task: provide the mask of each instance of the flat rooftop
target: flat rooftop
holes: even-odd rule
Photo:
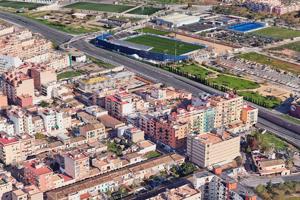
[[[196,139],[206,144],[216,144],[221,142],[232,138],[232,135],[229,133],[224,131],[221,136],[221,134],[208,133],[196,135],[195,138]]]

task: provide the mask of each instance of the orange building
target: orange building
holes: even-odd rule
[[[8,103],[7,96],[2,94],[0,96],[0,108],[7,107],[8,105]]]

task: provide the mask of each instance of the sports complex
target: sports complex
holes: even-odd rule
[[[148,33],[128,32],[123,32],[115,35],[109,34],[103,34],[97,37],[93,42],[96,46],[127,55],[132,56],[136,58],[143,59],[151,61],[160,62],[167,62],[174,61],[187,60],[192,54],[201,49],[206,48],[206,46],[201,44],[195,43],[189,43],[176,39],[165,36]]]

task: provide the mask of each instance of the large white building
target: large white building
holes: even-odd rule
[[[195,16],[183,14],[177,13],[172,13],[172,14],[158,18],[157,20],[156,18],[156,23],[159,25],[163,25],[169,27],[179,27],[185,25],[194,23],[199,22],[200,18],[199,16]]]
[[[209,133],[201,134],[195,135],[197,134],[192,134],[188,135],[187,142],[187,154],[190,161],[202,167],[211,167],[218,164],[225,164],[230,162],[234,160],[238,156],[240,156],[240,136],[234,136],[227,132],[223,132],[221,133]]]

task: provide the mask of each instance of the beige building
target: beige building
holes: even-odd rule
[[[77,180],[84,179],[82,178],[87,178],[89,175],[90,169],[89,160],[89,156],[83,153],[77,152],[72,152],[65,155],[64,156],[65,173],[66,173],[73,178]]]
[[[7,177],[0,177],[0,199],[3,200],[10,200],[11,198],[12,184],[12,180],[11,180]]]
[[[259,174],[263,176],[264,175],[280,175],[282,176],[291,174],[290,173],[290,169],[289,171],[286,167],[285,161],[281,159],[275,159],[273,160],[259,160],[255,161],[255,163],[258,169]]]
[[[215,123],[214,128],[218,128],[229,125],[229,124],[236,123],[240,121],[241,113],[243,105],[243,97],[231,94],[226,93],[224,96],[215,96],[211,97],[208,101],[212,107],[213,106],[215,109]]]
[[[149,198],[149,200],[201,200],[202,198],[201,192],[193,188],[193,186],[192,186],[188,184],[175,188],[171,189],[165,192],[159,194],[153,197]]]
[[[217,164],[224,164],[232,161],[238,156],[240,156],[240,137],[231,135],[227,132],[223,132],[218,134],[211,133],[201,134],[196,135],[194,134],[189,135],[187,141],[187,154],[191,162],[193,162],[201,167],[210,167]]]
[[[105,130],[105,126],[100,122],[97,123],[87,124],[79,128],[80,134],[80,135],[85,136],[88,142],[95,142],[99,140],[99,139],[103,139],[107,137],[107,132]]]
[[[16,137],[9,137],[2,135],[0,139],[0,158],[3,163],[7,165],[11,164],[15,164],[20,162],[26,160],[27,157],[34,154],[34,137],[27,135],[23,135],[22,138]]]
[[[30,72],[30,76],[33,78],[34,82],[34,87],[39,90],[40,90],[42,85],[45,84],[52,82],[56,82],[57,81],[57,77],[56,72],[52,69],[46,66],[36,65],[32,65],[32,68],[28,71]]]

